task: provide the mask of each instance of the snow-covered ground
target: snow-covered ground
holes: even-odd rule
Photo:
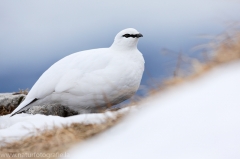
[[[18,114],[12,117],[8,117],[11,115],[0,116],[0,141],[10,142],[18,140],[22,138],[22,137],[26,137],[30,135],[35,135],[40,131],[36,131],[38,128],[38,130],[42,130],[51,129],[57,126],[57,127],[61,127],[61,126],[73,123],[92,124],[100,124],[106,121],[110,118],[114,119],[118,113],[124,113],[130,110],[129,108],[125,108],[115,112],[98,113],[94,114],[85,114],[68,117],[64,118],[65,117],[53,116],[47,116],[38,114],[34,115],[27,114],[21,113],[23,114]],[[4,144],[0,142],[0,146]]]
[[[132,113],[128,116],[120,123],[105,132],[78,145],[68,152],[71,159],[92,159],[96,158],[101,159],[156,159],[154,158],[163,159],[240,159],[240,61],[220,66],[206,73],[199,78],[174,87],[151,97],[140,105],[138,112]]]

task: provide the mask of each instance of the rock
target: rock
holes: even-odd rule
[[[50,115],[54,115],[64,117],[75,115],[79,114],[78,113],[78,112],[72,110],[67,107],[65,107],[61,105],[55,104],[51,104],[53,105],[48,105],[34,106],[25,111],[24,112],[24,113],[33,114],[39,114]],[[24,100],[26,96],[25,94],[15,93],[0,93],[0,115],[4,115],[9,114]]]
[[[64,117],[75,115],[79,114],[78,113],[78,112],[72,110],[67,107],[60,105],[56,104],[53,104],[49,105],[45,105],[37,106],[33,106],[26,111],[25,112],[25,113],[32,114],[39,114],[50,115],[54,115]]]
[[[5,93],[1,93],[0,96],[0,115],[5,115],[11,113],[24,99],[26,95],[25,94],[21,94]]]
[[[0,95],[0,105],[3,106],[7,107],[11,105],[12,106],[16,107],[22,102],[26,95],[24,94],[17,94],[7,93],[3,93],[1,94]]]

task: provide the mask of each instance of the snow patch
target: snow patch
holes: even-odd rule
[[[10,115],[1,116],[0,119],[0,140],[3,141],[10,142],[15,141],[27,136],[34,135],[37,133],[36,129],[43,130],[50,129],[54,127],[55,126],[60,127],[64,125],[73,124],[71,123],[93,124],[100,124],[106,122],[108,118],[114,119],[118,113],[124,113],[130,110],[130,108],[124,108],[115,112],[110,112],[91,114],[84,114],[68,117],[51,116],[47,116],[39,114],[34,115],[28,114],[23,114],[25,113],[15,115],[15,116],[10,117]]]
[[[141,109],[139,112],[131,114],[120,123],[114,127],[95,137],[88,140],[84,143],[77,146],[68,152],[71,159],[87,159],[91,158],[106,159],[144,159],[148,158],[181,159],[211,159],[215,158],[222,159],[240,159],[240,100],[239,96],[240,92],[240,61],[230,64],[225,64],[210,71],[201,77],[170,89],[166,91],[151,97],[140,105]]]

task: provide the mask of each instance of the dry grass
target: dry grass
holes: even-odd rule
[[[206,72],[219,65],[225,64],[233,61],[240,60],[240,33],[239,31],[235,31],[231,33],[231,35],[227,34],[219,35],[221,36],[215,38],[207,47],[210,48],[208,52],[208,56],[206,57],[205,58],[206,62],[200,62],[199,60],[195,59],[191,59],[191,64],[192,68],[190,74],[185,72],[185,70],[181,70],[179,65],[174,72],[175,76],[171,78],[164,81],[162,85],[161,83],[159,87],[151,93],[159,92],[159,90],[162,90],[168,88],[169,86],[173,86],[196,78],[202,75]],[[181,56],[183,57],[178,58],[178,63],[184,63],[184,58],[188,58],[189,61],[189,57],[184,57],[184,55]]]
[[[29,91],[28,89],[23,90],[25,89],[19,89],[19,91],[12,94],[15,95],[19,94],[23,94],[27,95]]]
[[[100,124],[87,125],[78,123],[74,123],[69,126],[65,126],[61,128],[55,128],[51,130],[39,131],[38,135],[25,138],[19,141],[13,143],[9,143],[5,146],[0,148],[0,154],[13,154],[27,152],[34,153],[61,153],[67,150],[71,146],[76,143],[78,143],[90,137],[100,133],[110,127],[116,124],[122,117],[120,114],[116,119],[111,119],[107,120],[107,122]],[[233,36],[223,35],[215,40],[215,42],[210,45],[213,51],[211,54],[211,58],[209,58],[207,62],[203,63],[196,60],[192,60],[192,73],[188,75],[181,74],[179,68],[176,68],[175,75],[174,77],[165,81],[160,87],[155,90],[153,90],[151,94],[155,92],[169,87],[195,78],[198,77],[216,66],[236,60],[240,60],[240,32],[235,32]],[[24,158],[30,158],[28,157],[21,157]],[[179,58],[180,61],[183,58]],[[11,158],[10,156],[5,158]],[[56,158],[55,156],[51,158]]]
[[[32,133],[37,132],[38,135],[33,135],[29,137],[24,138],[19,141],[8,143],[3,147],[0,148],[0,158],[17,158],[15,157],[10,157],[18,155],[17,159],[18,158],[30,158],[23,154],[43,154],[47,155],[66,152],[67,149],[73,145],[82,141],[99,133],[116,124],[123,116],[119,114],[114,118],[108,118],[105,123],[99,124],[89,124],[73,123],[67,126],[63,126],[62,128],[54,127],[53,129],[41,131],[39,130],[34,130]],[[42,156],[37,158],[55,158],[59,156],[56,156],[46,157]],[[32,132],[29,130],[30,133]]]

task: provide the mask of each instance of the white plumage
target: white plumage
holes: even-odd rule
[[[83,51],[75,53],[65,57],[54,64],[47,70],[42,75],[34,85],[24,101],[13,111],[11,115],[19,113],[34,105],[53,104],[60,104],[68,107],[80,113],[85,113],[98,112],[99,109],[103,109],[110,105],[115,105],[131,97],[137,90],[140,84],[140,83],[144,69],[144,60],[137,47],[138,38],[143,36],[138,31],[132,28],[129,28],[121,31],[117,34],[111,47]]]

